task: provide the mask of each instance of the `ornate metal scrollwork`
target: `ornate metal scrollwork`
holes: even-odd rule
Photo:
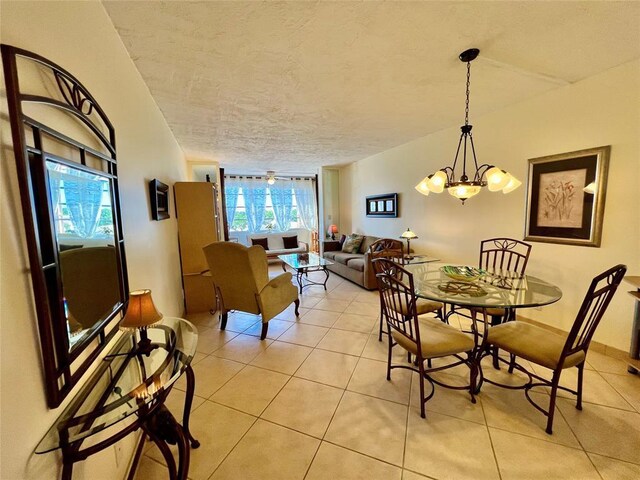
[[[498,240],[494,240],[494,243],[497,248],[503,250],[510,250],[514,249],[517,245],[517,242],[514,241],[509,239],[500,239]]]
[[[63,97],[68,104],[73,107],[85,116],[91,115],[94,107],[92,100],[87,96],[83,89],[63,76],[60,72],[54,70],[53,72],[59,89]]]

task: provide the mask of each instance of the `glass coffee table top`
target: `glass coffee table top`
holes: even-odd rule
[[[278,258],[292,268],[296,270],[310,268],[324,267],[328,265],[332,265],[334,262],[321,257],[314,253],[306,253],[304,254],[293,254],[279,255]]]

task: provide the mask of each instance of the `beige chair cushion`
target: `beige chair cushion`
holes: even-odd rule
[[[419,320],[420,326],[420,334],[421,346],[423,358],[436,358],[471,351],[475,345],[473,339],[452,326],[443,323],[437,319],[429,318],[422,318]],[[405,349],[414,354],[417,354],[417,347],[416,343],[392,328],[391,331],[392,336],[397,343]]]
[[[488,342],[519,357],[554,370],[558,364],[566,340],[565,336],[556,334],[540,327],[519,321],[512,321],[488,329]],[[579,351],[566,358],[562,368],[574,367],[584,361],[585,355],[583,351]]]
[[[418,316],[433,312],[439,310],[443,308],[443,304],[439,302],[426,300],[419,298],[416,302],[416,310]],[[400,300],[400,309],[399,313],[405,316],[409,315],[408,308],[406,303],[403,297]],[[393,309],[393,304],[389,306]]]

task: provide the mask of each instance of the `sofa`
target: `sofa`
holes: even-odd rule
[[[333,262],[333,265],[326,266],[328,270],[341,276],[369,290],[373,290],[377,289],[377,283],[371,260],[370,246],[381,238],[365,235],[357,253],[346,253],[341,251],[342,247],[342,241],[327,241],[323,242],[323,257]],[[388,239],[402,251],[402,241]]]
[[[268,248],[265,248],[268,259],[276,259],[278,255],[297,253],[304,253],[308,251],[308,244],[299,240],[299,236],[294,232],[281,232],[277,233],[259,233],[247,235],[247,245],[251,247],[254,243],[252,241],[253,239],[257,240],[266,239]],[[296,237],[296,248],[285,248],[283,237]]]

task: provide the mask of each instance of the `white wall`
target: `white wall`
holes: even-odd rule
[[[157,307],[167,316],[182,315],[182,300],[175,216],[172,206],[170,220],[156,222],[151,220],[147,182],[155,177],[170,185],[187,177],[184,156],[153,99],[125,49],[102,5],[98,2],[1,2],[1,42],[33,51],[50,59],[76,75],[95,97],[111,120],[116,130],[123,220],[130,288],[152,288]],[[2,79],[2,98],[0,102],[1,144],[0,210],[1,214],[1,300],[0,333],[1,363],[1,452],[0,477],[4,479],[57,478],[60,465],[58,453],[34,456],[35,446],[63,409],[48,410],[46,405],[39,342],[16,174],[7,114],[6,95]],[[124,443],[123,461],[116,466],[114,452],[111,448],[74,468],[74,478],[108,479],[123,478],[135,438],[129,437]]]
[[[619,263],[628,264],[630,274],[640,275],[640,181],[640,95],[640,61],[634,61],[572,85],[567,86],[480,118],[471,117],[479,163],[495,163],[523,180],[523,187],[508,195],[484,191],[464,204],[445,193],[423,197],[413,187],[426,175],[452,163],[460,133],[458,127],[444,130],[362,160],[341,170],[341,217],[343,229],[396,238],[409,226],[420,238],[411,244],[418,252],[429,253],[449,262],[477,264],[480,239],[502,236],[523,239],[528,159],[604,145],[612,145],[601,249],[534,242],[527,273],[557,283],[565,294],[561,301],[540,311],[520,311],[522,315],[565,329],[571,325],[591,278],[605,269]],[[629,347],[633,301],[626,295],[623,284],[595,336],[595,340],[626,351]],[[396,219],[367,218],[364,213],[364,196],[389,192],[400,192],[400,217]]]
[[[320,240],[327,238],[329,225],[336,225],[339,230],[338,238],[342,232],[340,224],[340,170],[333,168],[322,168],[322,215],[320,219],[321,223],[319,226]]]

